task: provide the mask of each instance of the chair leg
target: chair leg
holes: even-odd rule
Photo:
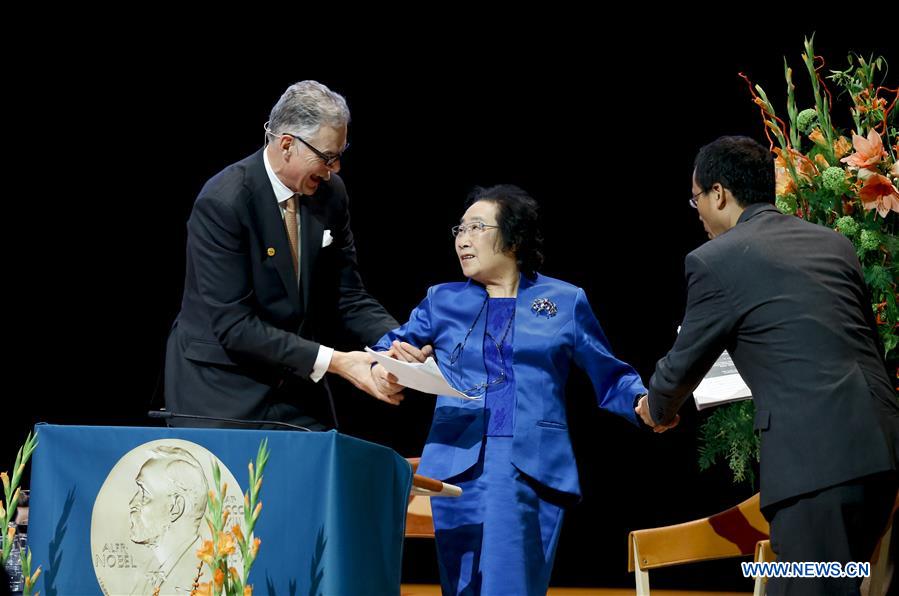
[[[640,564],[641,560],[639,554],[636,542],[635,540],[633,544],[634,554],[634,559],[636,592],[636,596],[650,596],[650,591],[648,573],[647,571],[642,569]]]
[[[771,543],[767,540],[760,541],[756,544],[754,561],[758,563],[769,562],[766,549]],[[765,596],[767,585],[767,578],[760,575],[754,578],[754,587],[753,596]]]
[[[862,593],[866,593],[872,596],[879,596],[884,593],[884,582],[888,573],[888,568],[890,564],[889,558],[891,547],[891,536],[893,528],[891,524],[886,530],[878,548],[878,554],[877,559],[871,561],[870,577],[863,580]]]
[[[766,592],[766,582],[764,577],[756,576],[754,583],[754,587],[753,596],[765,596]]]

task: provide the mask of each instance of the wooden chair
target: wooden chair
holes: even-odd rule
[[[649,569],[724,558],[753,555],[756,562],[776,562],[776,556],[770,545],[768,524],[762,515],[759,506],[759,494],[756,495],[732,508],[712,516],[680,524],[650,529],[632,531],[629,536],[628,570],[635,573],[637,596],[646,596],[650,594],[648,575]],[[871,560],[871,574],[862,583],[862,593],[872,596],[882,596],[893,572],[889,558],[893,519],[899,507],[899,493],[893,510]],[[764,596],[767,578],[755,577],[754,596]]]
[[[752,497],[736,506],[706,518],[664,527],[632,531],[629,535],[628,570],[635,573],[637,596],[646,596],[650,594],[648,570],[686,563],[712,560],[724,558],[754,555],[758,543],[769,538],[769,527],[760,510],[758,493]]]

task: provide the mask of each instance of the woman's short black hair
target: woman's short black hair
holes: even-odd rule
[[[537,270],[542,266],[544,259],[542,251],[543,237],[539,227],[539,206],[536,200],[518,186],[505,184],[488,187],[475,187],[469,194],[465,203],[466,209],[478,201],[489,201],[497,204],[497,220],[500,230],[503,250],[512,250],[515,254],[517,263],[521,272],[531,278],[535,277]]]

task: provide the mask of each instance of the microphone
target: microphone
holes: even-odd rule
[[[148,417],[156,419],[171,419],[176,418],[217,422],[224,422],[251,426],[270,425],[278,426],[300,431],[309,432],[315,432],[310,429],[302,426],[279,421],[261,420],[246,420],[222,417],[217,417],[179,413],[162,410],[152,410],[147,412]]]

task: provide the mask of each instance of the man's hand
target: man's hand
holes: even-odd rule
[[[678,425],[680,420],[679,414],[669,423],[664,425],[658,424],[653,420],[649,411],[648,400],[648,395],[643,395],[635,408],[635,412],[646,425],[652,428],[654,432],[659,433],[664,432]]]
[[[373,378],[371,368],[372,358],[363,351],[345,352],[334,351],[328,371],[340,375],[358,388],[379,400],[395,405],[399,405],[403,398],[402,393],[395,392],[391,394],[382,391]]]
[[[401,342],[394,340],[387,354],[392,357],[398,360],[408,362],[416,362],[423,363],[428,357],[433,355],[433,348],[429,345],[419,349],[406,342]]]
[[[371,370],[371,375],[375,385],[382,394],[403,398],[402,391],[405,387],[397,383],[397,377],[385,369],[381,364],[376,364]]]

